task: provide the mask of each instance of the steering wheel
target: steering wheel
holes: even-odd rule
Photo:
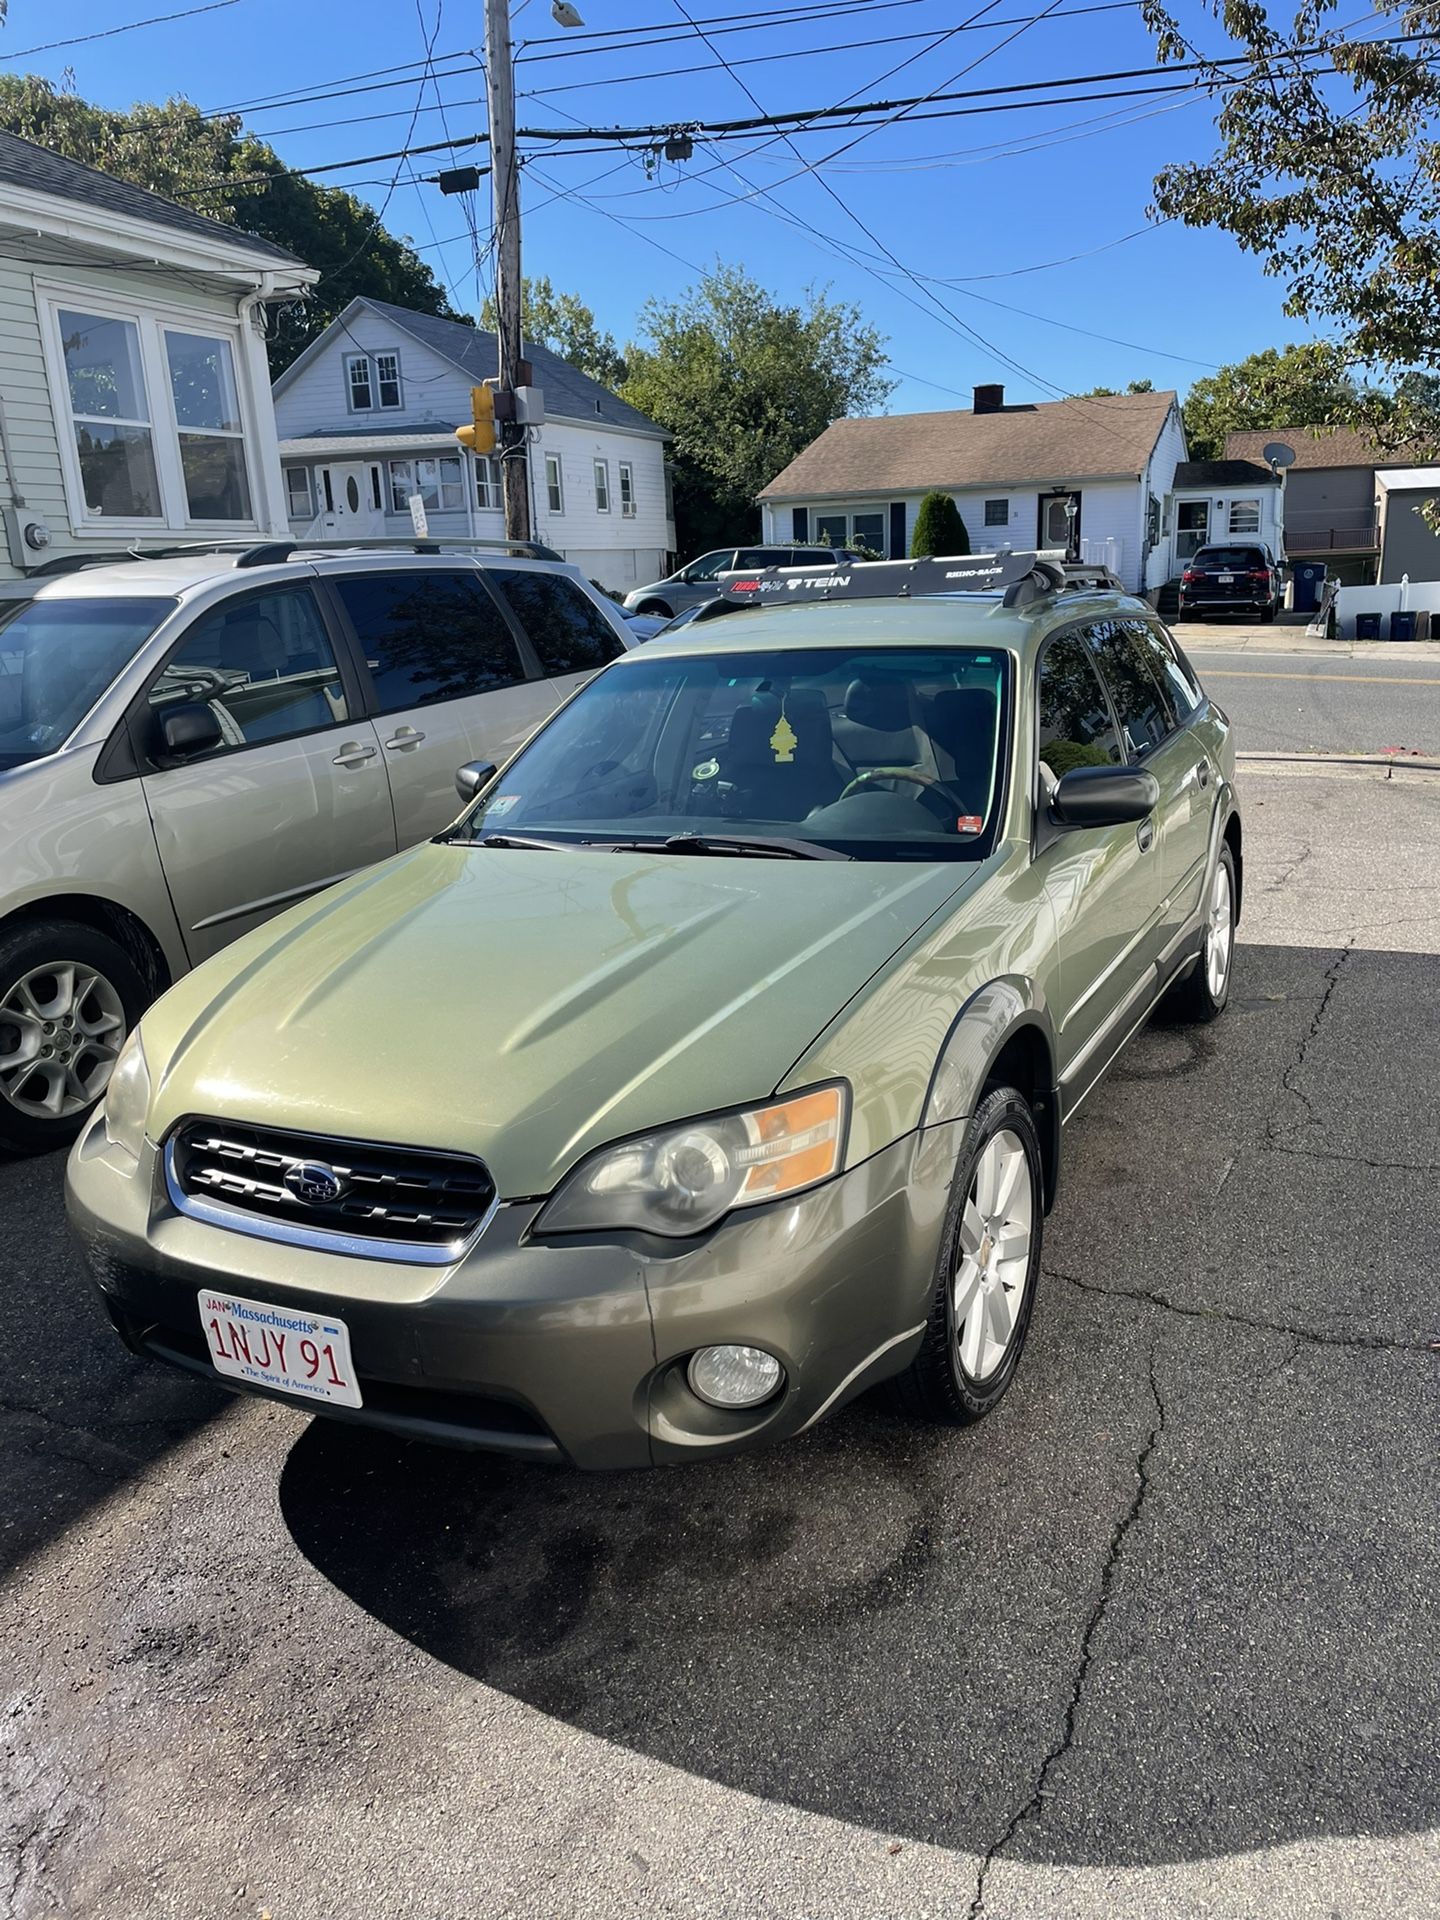
[[[839,797],[842,801],[874,781],[885,780],[896,780],[935,790],[955,806],[959,813],[965,814],[968,810],[965,800],[945,781],[914,768],[898,767],[877,767],[864,770],[846,786]]]

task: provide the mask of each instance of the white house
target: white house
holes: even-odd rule
[[[907,555],[919,502],[932,489],[951,493],[964,520],[973,551],[1063,547],[1076,558],[1108,564],[1133,591],[1157,591],[1173,574],[1170,544],[1162,530],[1177,466],[1186,458],[1184,432],[1174,392],[1075,398],[1036,404],[1006,404],[1003,386],[977,386],[972,410],[836,420],[760,492],[764,540],[865,545],[891,558]]]
[[[452,429],[471,418],[471,388],[497,373],[498,353],[494,334],[386,303],[357,297],[274,383],[274,399],[293,530],[315,537],[355,532],[400,536],[412,531],[409,496],[420,493],[432,536],[504,537],[498,462],[472,458],[458,446]],[[530,435],[531,521],[536,535],[605,586],[620,589],[663,575],[674,541],[665,458],[668,435],[638,411],[540,345],[526,345],[536,387],[543,396],[547,419]]]
[[[288,528],[263,339],[266,304],[301,295],[317,274],[281,248],[0,131],[0,503],[6,536],[0,554],[0,595],[13,596],[36,569],[73,553],[123,551],[134,544],[281,534]]]
[[[1175,471],[1171,506],[1164,516],[1163,531],[1171,549],[1171,575],[1179,574],[1201,546],[1249,541],[1266,545],[1278,558],[1285,555],[1285,486],[1281,471],[1247,458],[1180,462]]]

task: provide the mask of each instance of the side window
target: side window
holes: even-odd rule
[[[712,578],[721,571],[729,570],[735,563],[734,550],[728,549],[707,554],[695,561],[687,571],[688,578],[694,581],[707,580]]]
[[[1138,623],[1101,620],[1087,630],[1086,638],[1097,657],[1119,719],[1129,757],[1139,758],[1161,743],[1178,722],[1168,691],[1162,691],[1132,630]]]
[[[1039,723],[1039,760],[1057,780],[1076,767],[1118,765],[1124,757],[1100,680],[1088,650],[1078,636],[1065,635],[1050,643],[1042,658],[1038,687]]]
[[[535,649],[547,677],[594,671],[626,650],[623,643],[598,608],[574,581],[559,575],[497,568],[487,576],[504,596]]]
[[[1163,691],[1167,690],[1180,724],[1184,724],[1203,701],[1204,696],[1187,662],[1178,655],[1170,638],[1164,629],[1142,622],[1130,622],[1130,627]]]
[[[388,713],[493,691],[522,681],[525,677],[517,648],[498,608],[478,580],[465,574],[405,570],[337,577],[332,583],[352,623],[372,676],[380,713]]]
[[[320,611],[309,588],[300,587],[253,595],[210,612],[194,625],[149,689],[149,705],[156,718],[177,704],[199,702],[209,705],[219,724],[223,743],[217,753],[322,729],[350,718],[339,669]]]

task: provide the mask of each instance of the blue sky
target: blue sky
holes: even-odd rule
[[[963,405],[976,381],[1003,381],[1012,400],[1143,378],[1182,390],[1216,365],[1307,334],[1281,313],[1282,288],[1223,235],[1173,227],[1143,230],[1152,177],[1161,165],[1210,152],[1214,104],[1190,92],[1121,103],[1060,104],[879,127],[815,172],[806,168],[857,138],[845,130],[723,143],[648,174],[638,155],[552,152],[534,156],[525,170],[525,268],[581,295],[623,343],[647,297],[676,292],[717,259],[740,263],[782,298],[827,283],[888,336],[897,412]],[[947,0],[816,0],[849,11],[790,25],[744,0],[684,0],[696,20],[732,22],[736,31],[706,27],[739,79],[693,34],[605,51],[594,30],[686,24],[676,0],[577,0],[588,34],[566,33],[552,22],[548,0],[526,0],[514,9],[521,127],[609,126],[750,116],[747,86],[766,111],[1154,66],[1153,45],[1134,6],[1058,0],[1054,16],[1025,25],[1046,0],[995,0],[968,31],[952,31],[980,7]],[[483,79],[468,51],[482,35],[479,0],[344,0],[245,0],[182,20],[17,59],[24,48],[176,9],[186,0],[11,0],[0,43],[4,66],[60,79],[68,65],[82,95],[114,106],[181,93],[206,110],[244,106],[246,122],[302,169],[482,129]],[[475,310],[477,276],[462,203],[412,179],[447,162],[442,154],[325,174],[386,211],[386,225],[413,241],[465,309]],[[396,83],[298,107],[249,104],[363,75]],[[1196,0],[1181,0],[1185,16],[1212,51],[1219,44]],[[935,281],[906,282],[875,241],[906,268]],[[419,68],[429,45],[444,79]],[[478,231],[488,234],[488,206],[481,195]],[[926,286],[956,318],[936,313]]]

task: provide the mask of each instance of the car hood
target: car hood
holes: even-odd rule
[[[663,1123],[767,1097],[834,1014],[976,874],[976,868],[429,845],[360,875],[249,935],[185,979],[146,1015],[142,1033],[154,1084],[149,1129],[157,1139],[186,1114],[479,1153],[488,1161],[503,1198],[541,1195],[590,1148]]]

